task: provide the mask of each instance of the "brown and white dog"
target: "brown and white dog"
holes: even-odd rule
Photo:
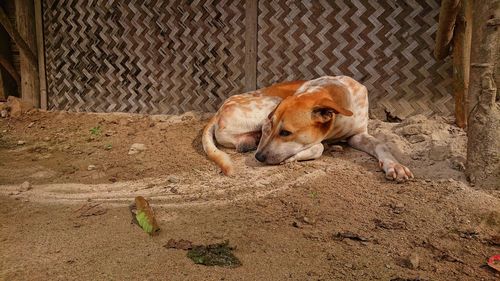
[[[368,99],[366,87],[348,76],[325,76],[314,80],[279,83],[263,89],[229,97],[204,129],[202,141],[203,147],[209,158],[221,168],[224,174],[229,175],[234,172],[229,156],[217,148],[213,138],[224,147],[235,148],[239,153],[257,149],[255,157],[258,161],[268,164],[278,164],[286,162],[316,159],[321,156],[324,148],[321,141],[328,140],[338,141],[346,139],[349,145],[376,157],[387,178],[392,180],[403,181],[413,177],[411,171],[396,160],[384,143],[369,134],[367,130],[368,120]]]

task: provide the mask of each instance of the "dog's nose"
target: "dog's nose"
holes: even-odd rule
[[[255,158],[259,161],[261,162],[265,162],[266,158],[266,157],[263,153],[259,152],[255,154]]]

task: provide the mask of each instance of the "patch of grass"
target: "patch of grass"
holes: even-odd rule
[[[208,266],[238,267],[241,266],[241,262],[232,252],[233,248],[229,246],[229,241],[224,241],[226,242],[216,244],[206,245],[208,246],[202,245],[195,246],[187,252],[187,257],[189,258],[196,264],[202,264]]]
[[[317,199],[318,197],[318,192],[316,191],[311,191],[310,196],[312,199]]]
[[[101,134],[101,128],[100,126],[96,126],[94,127],[89,130],[91,134],[92,135],[97,136]]]

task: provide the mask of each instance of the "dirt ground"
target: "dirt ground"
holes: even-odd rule
[[[402,184],[386,181],[374,158],[341,144],[342,148],[330,145],[319,160],[275,166],[262,166],[255,161],[252,153],[238,154],[228,150],[236,165],[237,175],[225,178],[214,165],[206,159],[201,147],[200,132],[208,116],[194,113],[177,116],[150,116],[123,114],[96,114],[31,111],[17,119],[0,118],[0,280],[498,280],[500,275],[486,265],[487,258],[500,252],[500,191],[479,191],[466,183],[463,173],[466,136],[446,118],[416,116],[399,123],[386,123],[372,119],[369,131],[393,145],[396,154],[416,175],[415,180]],[[212,244],[228,240],[243,266],[232,268],[197,266],[186,256],[186,251],[164,248],[169,239],[185,239],[197,244]],[[162,230],[158,236],[150,237],[132,222],[128,206],[139,194],[149,199]],[[133,143],[143,144],[146,149],[129,155]]]

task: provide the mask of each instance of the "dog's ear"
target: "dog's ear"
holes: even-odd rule
[[[277,107],[271,111],[268,116],[268,119],[271,119],[275,112]]]
[[[347,116],[352,116],[353,114],[351,111],[346,109],[339,105],[334,101],[330,99],[321,99],[318,103],[313,109],[312,114],[314,119],[322,123],[328,122],[333,119],[333,114],[339,114]]]

